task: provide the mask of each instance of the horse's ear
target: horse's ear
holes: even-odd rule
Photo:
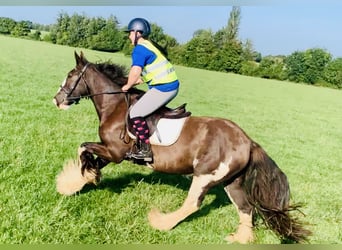
[[[84,55],[82,51],[81,51],[79,56],[76,51],[74,53],[76,62],[76,66],[80,65],[81,66],[85,66],[88,62]]]
[[[82,61],[80,56],[78,55],[76,51],[74,51],[75,61],[76,59],[76,65],[79,65],[81,62]]]

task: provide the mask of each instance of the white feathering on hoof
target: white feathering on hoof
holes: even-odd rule
[[[89,171],[85,170],[84,175],[84,177],[81,173],[81,167],[79,163],[77,161],[73,160],[69,160],[64,166],[63,170],[61,172],[57,177],[56,180],[56,188],[58,193],[69,196],[75,193],[80,191],[84,186],[84,185],[88,183],[92,183],[96,184],[97,180],[96,177],[96,173]]]

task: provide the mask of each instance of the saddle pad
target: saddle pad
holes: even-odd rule
[[[161,118],[158,122],[157,127],[155,131],[150,137],[150,143],[153,145],[165,146],[169,146],[176,142],[182,130],[184,123],[188,117],[183,117],[185,118],[175,119]],[[135,135],[134,135],[128,131],[129,136],[133,139],[136,139]]]
[[[150,143],[154,145],[168,146],[171,145],[176,142],[182,130],[185,120],[189,117],[185,117],[183,118],[177,119],[173,119],[161,118],[158,122],[156,131],[150,136]]]

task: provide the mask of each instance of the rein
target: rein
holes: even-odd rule
[[[85,95],[77,97],[67,97],[68,100],[76,100],[84,98],[88,98],[100,95],[111,94],[124,94],[122,93],[128,94],[127,92],[121,91],[112,91],[110,92],[105,92],[93,94]]]
[[[93,94],[85,95],[81,96],[73,97],[70,96],[74,90],[75,90],[81,79],[82,78],[88,90],[88,86],[87,82],[84,77],[85,72],[90,64],[91,63],[87,63],[83,68],[81,71],[81,72],[73,85],[70,90],[65,89],[65,87],[64,86],[60,86],[61,88],[67,95],[66,99],[71,101],[78,100],[84,98],[88,98],[100,95],[111,94],[120,94],[124,93],[126,94],[128,92],[120,91],[115,91],[105,92]],[[77,101],[76,105],[78,103]],[[127,101],[127,96],[126,99]]]
[[[70,96],[74,90],[75,90],[81,79],[83,79],[83,81],[89,93],[89,89],[88,84],[84,76],[85,72],[90,64],[89,61],[83,68],[74,83],[70,89],[66,89],[64,86],[60,86],[62,91],[63,90],[66,94],[66,100],[74,101],[76,105],[77,104],[78,104],[80,99],[85,98],[90,98],[95,96],[104,95],[108,95],[125,94],[125,101],[127,105],[127,110],[129,110],[130,104],[131,106],[130,99],[130,94],[129,92],[119,91],[111,91],[98,93],[79,96]],[[120,134],[120,139],[126,144],[130,143],[130,139],[126,140],[125,139],[127,131],[127,124],[126,121],[123,129]],[[128,111],[126,115],[128,116]]]

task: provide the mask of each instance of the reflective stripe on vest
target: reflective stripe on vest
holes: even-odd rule
[[[152,63],[145,66],[142,73],[142,77],[144,82],[149,82],[149,85],[163,84],[175,81],[178,79],[173,66],[161,53],[158,49],[153,46],[149,41],[145,41],[141,43],[138,44],[142,45],[154,53],[155,53],[156,57],[154,61]]]

